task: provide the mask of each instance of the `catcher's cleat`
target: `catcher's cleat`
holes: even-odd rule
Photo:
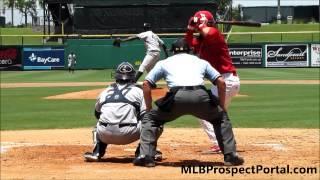
[[[85,161],[90,162],[99,162],[101,159],[101,157],[90,152],[86,152],[84,155]]]
[[[230,154],[225,154],[224,157],[224,165],[227,166],[235,166],[242,165],[244,163],[244,159],[236,154],[234,153],[228,153]]]
[[[152,167],[155,167],[155,161],[149,156],[140,155],[133,160],[133,164],[136,166]]]

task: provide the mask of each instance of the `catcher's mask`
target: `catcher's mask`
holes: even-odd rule
[[[132,82],[134,81],[136,72],[133,66],[134,65],[132,65],[128,62],[124,62],[120,64],[119,64],[116,70],[115,77],[116,81],[127,82]]]
[[[172,45],[170,51],[172,51],[174,54],[183,52],[188,53],[189,53],[190,49],[190,48],[187,42],[184,38],[179,38],[181,39],[178,39],[172,43]]]
[[[151,29],[151,24],[149,23],[144,23],[143,26],[144,30],[146,31]]]

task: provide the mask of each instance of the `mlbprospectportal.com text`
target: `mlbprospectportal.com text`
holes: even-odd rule
[[[210,174],[208,173],[217,174],[224,174],[233,176],[237,174],[268,174],[272,175],[277,174],[299,174],[301,175],[316,174],[320,171],[315,167],[290,167],[290,165],[282,166],[265,167],[261,165],[253,165],[249,167],[218,167],[211,165],[182,165],[181,168],[181,174]]]

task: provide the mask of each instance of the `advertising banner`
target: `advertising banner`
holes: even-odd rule
[[[320,44],[311,44],[311,67],[320,67]]]
[[[260,45],[230,45],[229,48],[229,53],[232,59],[233,64],[237,67],[254,67],[254,68],[263,66],[262,61],[262,46]]]
[[[0,70],[21,70],[22,65],[21,64],[21,54],[20,49],[19,47],[9,46],[1,46],[0,49]]]
[[[308,67],[309,63],[309,56],[308,45],[306,44],[273,44],[271,45],[266,45],[266,54],[265,59],[266,57],[266,67]]]
[[[64,58],[64,49],[62,48],[57,49],[49,48],[23,48],[23,68],[27,70],[36,69],[49,69],[60,68],[64,68],[65,61]]]

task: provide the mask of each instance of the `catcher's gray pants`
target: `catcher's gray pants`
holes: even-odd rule
[[[178,90],[174,98],[174,102],[171,108],[171,112],[165,112],[157,108],[153,109],[145,115],[142,121],[142,128],[140,140],[140,151],[141,155],[147,155],[152,157],[155,155],[155,151],[157,144],[156,135],[159,130],[159,126],[163,125],[165,123],[173,120],[183,115],[193,115],[199,118],[208,120],[210,122],[214,125],[214,129],[216,134],[217,140],[222,151],[225,154],[236,152],[235,140],[230,121],[226,112],[223,112],[221,108],[216,105],[210,104],[210,99],[208,94],[205,90],[201,89],[195,90]]]
[[[138,140],[139,140],[140,137],[141,123],[138,123],[137,126],[129,126],[119,127],[119,125],[113,125],[109,124],[106,126],[98,122],[97,125],[97,135],[100,141],[101,141],[106,144],[113,144],[122,145],[129,144]]]

